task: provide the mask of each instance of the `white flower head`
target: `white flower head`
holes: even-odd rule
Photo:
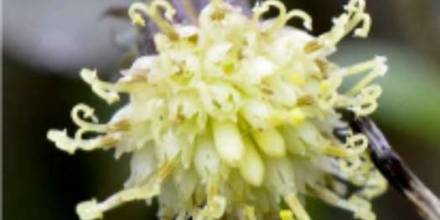
[[[92,88],[95,93],[109,103],[117,102],[121,93],[128,94],[130,100],[106,123],[99,124],[92,108],[84,104],[76,105],[72,111],[72,118],[79,128],[73,137],[68,137],[65,130],[50,130],[47,137],[61,149],[73,154],[76,150],[115,149],[116,155],[132,153],[131,174],[123,190],[100,202],[95,199],[78,204],[77,211],[82,219],[102,218],[104,212],[128,201],[157,199],[159,203],[159,215],[161,219],[267,219],[277,215],[281,219],[310,219],[302,203],[303,196],[315,196],[330,204],[351,211],[359,219],[376,219],[371,208],[370,200],[383,192],[386,187],[385,181],[374,167],[366,151],[368,143],[364,134],[350,134],[346,141],[342,141],[333,135],[333,129],[342,123],[337,109],[347,109],[360,116],[370,115],[376,108],[381,88],[371,82],[386,72],[385,58],[381,57],[347,67],[340,67],[326,58],[336,51],[337,42],[353,31],[355,36],[366,37],[370,27],[370,16],[364,12],[365,0],[351,0],[345,7],[345,12],[333,20],[334,26],[330,31],[315,37],[300,29],[285,26],[290,19],[301,19],[306,30],[312,29],[312,20],[305,12],[298,10],[288,11],[280,1],[268,0],[254,7],[252,17],[247,17],[237,8],[221,0],[212,0],[200,13],[197,27],[173,23],[174,8],[165,0],[153,0],[150,4],[134,3],[128,12],[134,24],[145,25],[144,15],[149,16],[162,31],[154,36],[157,54],[138,58],[130,68],[122,71],[123,75],[116,83],[104,82],[98,79],[96,71],[84,69],[80,75]],[[364,73],[364,77],[345,92],[340,90],[345,78]],[[279,11],[277,18],[262,22],[262,17],[272,7]],[[357,190],[349,193],[345,186],[354,186]],[[84,134],[95,134],[94,138],[83,138]]]

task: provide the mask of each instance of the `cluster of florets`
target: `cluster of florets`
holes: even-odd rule
[[[153,20],[161,31],[154,38],[157,54],[138,58],[129,69],[122,71],[122,76],[115,84],[98,80],[96,71],[85,69],[81,73],[82,78],[91,85],[94,92],[109,103],[118,102],[120,93],[128,94],[130,100],[106,123],[99,123],[91,107],[80,103],[72,109],[72,118],[79,128],[72,139],[65,130],[50,130],[47,137],[63,150],[73,154],[77,150],[114,149],[117,157],[125,153],[131,153],[131,175],[122,190],[102,202],[92,200],[78,204],[77,211],[82,219],[102,218],[104,212],[128,201],[157,199],[160,209],[158,214],[161,219],[221,219],[269,219],[277,215],[282,219],[306,220],[310,218],[303,206],[302,197],[315,196],[331,204],[353,212],[358,219],[374,219],[369,200],[385,191],[386,183],[371,163],[366,150],[368,144],[365,135],[350,133],[346,141],[337,140],[332,130],[343,123],[336,109],[347,109],[362,116],[372,113],[376,108],[381,89],[376,85],[370,85],[373,79],[386,73],[385,59],[380,57],[348,67],[339,67],[326,58],[336,50],[336,44],[352,30],[356,36],[366,37],[370,26],[370,16],[364,12],[365,4],[364,0],[351,0],[345,7],[345,13],[334,19],[333,29],[315,38],[302,30],[285,25],[291,19],[302,19],[304,28],[311,30],[312,20],[305,12],[298,10],[288,11],[280,1],[268,0],[254,7],[252,17],[244,16],[239,9],[221,0],[211,1],[201,12],[196,26],[173,23],[174,8],[165,0],[155,0],[150,4],[134,3],[128,12],[135,25],[145,25],[144,14]],[[366,72],[363,78],[346,91],[341,91],[341,85],[345,78]],[[278,17],[265,21],[260,18],[272,7],[279,11]],[[85,138],[84,134],[95,134],[94,138]],[[356,190],[347,190],[348,185],[354,186]]]

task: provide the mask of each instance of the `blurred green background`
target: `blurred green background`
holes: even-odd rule
[[[128,6],[129,0],[72,0],[5,0],[3,14],[3,171],[3,217],[8,220],[35,219],[77,219],[74,210],[76,202],[95,197],[102,199],[120,189],[128,174],[127,156],[115,162],[112,152],[79,153],[72,157],[58,150],[46,140],[46,131],[50,128],[68,128],[71,132],[74,128],[69,115],[71,107],[80,101],[96,107],[99,116],[104,120],[108,118],[111,112],[103,101],[95,97],[88,86],[79,79],[78,72],[84,66],[96,68],[108,79],[116,78],[122,55],[135,35],[128,22],[102,16],[103,12],[111,6]],[[373,18],[373,28],[368,40],[346,39],[332,59],[342,65],[364,60],[377,55],[387,55],[390,69],[386,77],[380,80],[385,92],[380,100],[379,110],[374,116],[395,148],[415,171],[436,194],[440,193],[440,0],[369,0],[366,5]],[[322,0],[318,1],[296,0],[285,0],[290,8],[300,8],[309,12],[314,18],[314,35],[329,30],[332,18],[340,13],[345,0]],[[376,200],[374,205],[379,219],[393,219],[406,220],[419,219],[414,209],[391,188],[386,195]],[[147,208],[143,202],[134,202],[109,212],[105,219],[154,219],[155,207]],[[315,219],[351,219],[351,215],[311,199],[306,205]]]

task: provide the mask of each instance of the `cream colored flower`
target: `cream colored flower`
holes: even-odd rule
[[[345,7],[345,13],[334,19],[332,29],[316,38],[302,30],[285,25],[291,19],[300,19],[309,31],[312,26],[311,18],[305,12],[298,10],[288,11],[280,1],[268,0],[255,7],[251,18],[247,17],[237,8],[221,0],[213,0],[200,13],[197,27],[173,23],[174,8],[165,0],[155,0],[150,4],[134,3],[128,12],[135,25],[146,25],[142,15],[148,15],[158,26],[161,31],[154,39],[158,51],[156,55],[139,57],[129,69],[122,71],[122,77],[115,83],[104,82],[98,79],[96,71],[84,69],[80,76],[90,85],[96,94],[111,104],[119,100],[119,94],[128,94],[130,100],[106,123],[99,123],[91,107],[80,103],[72,109],[72,118],[79,128],[74,137],[68,137],[65,130],[49,130],[48,137],[59,148],[70,153],[80,150],[114,149],[117,157],[125,153],[131,153],[131,174],[123,189],[101,202],[94,199],[78,204],[77,211],[82,219],[102,218],[104,212],[126,202],[137,200],[149,201],[156,198],[160,208],[158,215],[162,219],[221,219],[270,219],[276,216],[284,220],[293,219],[310,220],[301,200],[306,196],[315,196],[330,204],[351,211],[358,219],[375,219],[369,200],[385,191],[386,183],[371,162],[367,152],[367,138],[362,134],[351,134],[344,144],[333,135],[333,129],[343,123],[335,109],[348,109],[363,117],[376,110],[381,88],[370,83],[386,72],[385,58],[379,57],[352,66],[340,67],[326,59],[336,51],[336,45],[345,36],[354,30],[354,36],[365,37],[370,29],[370,16],[364,12],[365,0],[351,0]],[[339,88],[346,78],[365,73],[364,77],[346,92]],[[262,21],[262,16],[271,8],[277,9],[280,13],[273,20]],[[95,138],[83,138],[84,134],[96,134]],[[355,192],[348,192],[347,185],[356,187]]]

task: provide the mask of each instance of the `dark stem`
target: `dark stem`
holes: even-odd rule
[[[432,192],[411,170],[393,149],[381,131],[376,125],[373,120],[367,117],[355,117],[353,113],[347,113],[346,115],[351,127],[354,131],[361,132],[366,135],[369,141],[369,148],[372,161],[389,183],[394,188],[407,198],[417,209],[421,216],[428,220],[440,220],[440,201]],[[335,134],[340,138],[344,138],[344,129],[335,129]]]

